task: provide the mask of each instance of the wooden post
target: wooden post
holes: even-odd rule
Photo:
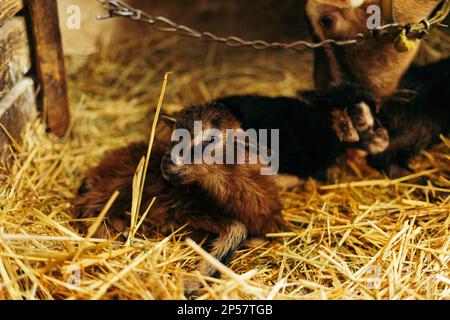
[[[39,82],[38,86],[39,90],[38,100],[42,115],[47,122],[48,128],[55,134],[59,136],[63,136],[67,129],[70,121],[70,115],[63,55],[58,17],[57,4],[56,0],[27,0],[30,18],[32,35],[33,39],[34,63],[37,73]]]

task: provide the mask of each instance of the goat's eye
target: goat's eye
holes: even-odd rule
[[[325,15],[320,18],[320,25],[326,29],[328,29],[328,30],[332,28],[334,24],[334,20],[332,16],[330,15]]]

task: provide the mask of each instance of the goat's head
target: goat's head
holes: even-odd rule
[[[361,45],[345,47],[333,47],[315,50],[315,83],[317,88],[324,88],[332,83],[336,84],[345,81],[359,82],[367,89],[371,91],[378,101],[392,93],[397,89],[400,80],[417,53],[417,49],[401,53],[396,51],[394,47],[395,34],[374,39],[368,39]],[[375,5],[382,9],[381,0],[348,1],[338,0],[308,0],[306,9],[312,30],[317,40],[334,39],[340,40],[352,38],[358,34],[369,35],[369,31],[368,20],[375,14],[381,15],[379,21],[382,25],[389,21],[383,21],[381,11],[368,11],[369,6]],[[396,21],[402,24],[411,23],[417,23],[429,16],[442,0],[394,0],[393,5],[393,11]]]
[[[193,106],[187,108],[178,114],[172,121],[173,128],[171,148],[164,155],[161,166],[162,173],[166,180],[186,184],[196,181],[199,177],[229,175],[239,167],[241,171],[247,168],[257,169],[262,166],[256,157],[256,162],[248,163],[253,151],[258,152],[257,139],[247,135],[241,128],[239,123],[224,106],[216,104],[207,105]]]

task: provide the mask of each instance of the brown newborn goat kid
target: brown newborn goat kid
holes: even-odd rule
[[[160,129],[153,147],[142,197],[142,208],[147,208],[154,196],[156,200],[146,218],[146,224],[157,229],[163,233],[168,233],[185,225],[193,232],[189,236],[198,241],[208,237],[206,245],[210,254],[226,265],[233,255],[247,237],[263,237],[268,233],[279,232],[283,227],[282,208],[272,175],[261,175],[262,164],[194,164],[172,163],[171,154],[176,144],[171,144],[171,131],[166,127]],[[94,236],[99,237],[107,237],[126,232],[130,224],[125,214],[131,210],[133,176],[140,161],[147,151],[147,143],[133,143],[126,147],[108,152],[98,166],[88,171],[74,202],[74,214],[76,218],[90,218],[97,217],[113,193],[118,190],[120,194],[110,209],[103,223]],[[205,105],[187,108],[177,116],[174,129],[187,129],[193,138],[191,144],[201,144],[205,147],[214,141],[205,141],[194,135],[194,121],[202,121],[203,133],[208,129],[212,128],[224,131],[228,129],[238,129],[241,125],[222,107]],[[204,261],[198,268],[204,275],[215,276],[217,272]],[[84,221],[80,226],[81,231],[86,231],[90,224]]]

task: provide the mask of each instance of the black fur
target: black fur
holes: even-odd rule
[[[277,97],[273,98],[254,95],[225,97],[215,102],[224,105],[240,122],[243,129],[280,129],[280,173],[292,174],[304,178],[312,176],[319,179],[326,179],[326,171],[346,149],[350,144],[340,141],[332,127],[332,112],[336,110],[344,110],[351,114],[355,105],[364,101],[374,110],[374,104],[371,98],[361,89],[357,86],[349,84],[344,84],[337,87],[332,87],[326,90],[304,92],[303,98]]]
[[[409,173],[408,162],[422,150],[430,147],[440,142],[440,134],[448,135],[450,130],[450,58],[442,60],[425,66],[412,66],[403,78],[399,92],[387,98],[384,102],[377,117],[384,127],[388,130],[390,138],[390,145],[384,152],[369,157],[369,164],[393,177],[397,177]],[[410,92],[405,98],[405,92]]]

